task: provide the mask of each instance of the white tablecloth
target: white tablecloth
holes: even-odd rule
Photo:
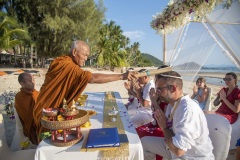
[[[97,151],[91,152],[79,152],[85,139],[78,143],[72,146],[68,147],[57,147],[50,145],[50,140],[48,139],[41,142],[36,150],[35,156],[35,160],[92,160],[101,159],[101,152]],[[130,118],[118,92],[114,92],[116,98],[116,102],[118,107],[120,116],[127,136],[129,141],[129,160],[143,160],[143,151],[142,147],[141,142],[132,123],[131,124]],[[91,128],[102,128],[103,116],[103,112],[105,92],[87,92],[88,97],[85,109],[94,109],[98,114],[90,118],[91,125],[90,129]],[[89,131],[89,127],[88,129],[81,129],[83,134],[85,138]]]

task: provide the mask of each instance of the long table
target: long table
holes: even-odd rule
[[[84,109],[93,109],[98,113],[90,118],[91,127],[87,128],[82,128],[81,130],[83,134],[84,138],[82,141],[72,146],[66,147],[57,147],[50,144],[50,140],[48,139],[43,140],[39,145],[36,150],[35,156],[35,160],[90,160],[94,160],[107,159],[105,156],[104,159],[100,151],[80,152],[84,142],[89,132],[89,129],[98,128],[103,128],[103,114],[104,104],[105,92],[87,92],[88,98],[86,105]],[[130,118],[124,105],[118,92],[114,92],[115,97],[121,120],[125,130],[127,136],[129,141],[129,155],[128,160],[143,160],[143,151],[142,147],[141,142],[132,123],[131,124]]]

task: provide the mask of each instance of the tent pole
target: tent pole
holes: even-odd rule
[[[210,27],[212,28],[214,33],[219,37],[223,44],[227,49],[232,56],[234,58],[238,65],[239,68],[240,65],[240,60],[238,56],[236,56],[236,55],[229,45],[228,45],[224,39],[215,28],[206,16],[205,18],[206,22],[208,22]]]
[[[163,65],[166,65],[166,35],[164,31],[163,38]]]

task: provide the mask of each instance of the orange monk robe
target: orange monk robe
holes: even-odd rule
[[[41,133],[41,125],[40,120],[42,116],[42,110],[48,108],[57,108],[62,107],[62,103],[64,98],[66,99],[67,103],[67,104],[71,104],[73,100],[77,101],[77,99],[83,91],[92,77],[92,73],[88,71],[83,71],[79,66],[75,64],[69,56],[63,56],[54,60],[51,64],[46,74],[44,83],[41,88],[40,91],[36,104],[34,108],[34,119],[35,123],[37,126],[37,134]]]
[[[36,137],[36,131],[33,125],[33,109],[39,92],[35,90],[32,91],[32,93],[28,93],[21,89],[21,91],[16,94],[15,99],[15,107],[18,114],[20,120],[22,124],[23,128],[24,135],[29,138],[29,139],[33,144],[37,144]]]

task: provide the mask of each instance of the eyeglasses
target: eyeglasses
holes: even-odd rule
[[[233,79],[231,78],[223,78],[224,81],[231,81]]]
[[[159,87],[155,89],[159,92],[162,92],[164,89],[170,87],[168,86],[172,86],[173,85],[168,85],[164,87]]]

